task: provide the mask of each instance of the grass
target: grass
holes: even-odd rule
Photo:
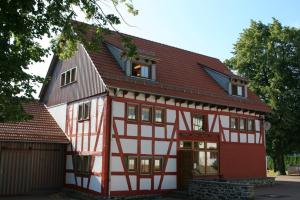
[[[279,175],[278,172],[274,172],[273,170],[267,170],[267,177],[275,177]]]

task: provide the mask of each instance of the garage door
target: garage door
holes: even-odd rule
[[[63,173],[64,165],[64,145],[58,144],[27,143],[16,143],[0,142],[0,196],[2,196],[26,194],[56,190],[62,187],[64,179]]]

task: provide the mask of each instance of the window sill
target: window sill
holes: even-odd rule
[[[84,121],[89,121],[91,119],[89,118],[87,119],[82,119],[78,120],[79,123],[86,122]]]
[[[59,87],[62,88],[66,87],[75,83],[77,83],[77,80],[73,81],[75,82],[71,82],[62,86]]]

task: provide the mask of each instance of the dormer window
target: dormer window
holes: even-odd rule
[[[234,84],[232,84],[232,95],[238,96],[245,97],[245,86]]]
[[[151,77],[151,69],[150,71],[151,67],[148,65],[138,63],[134,63],[133,62],[132,67],[131,75],[137,77],[145,78],[150,79]]]
[[[229,94],[234,96],[247,98],[247,81],[242,78],[238,77],[239,78],[232,78],[230,79],[229,90]]]

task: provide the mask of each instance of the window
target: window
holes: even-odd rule
[[[180,148],[187,148],[191,149],[192,147],[192,141],[180,141]]]
[[[164,119],[164,111],[165,110],[156,108],[155,110],[155,114],[154,119],[155,117],[155,122],[162,123],[163,123]]]
[[[204,149],[205,147],[205,143],[203,142],[194,142],[194,148],[197,149]]]
[[[162,171],[163,158],[155,158],[154,161],[154,171],[158,172],[161,171]]]
[[[150,122],[152,117],[151,118],[152,114],[151,109],[150,107],[142,107],[141,110],[141,120],[143,121]]]
[[[137,169],[137,158],[135,157],[128,157],[127,162],[127,167],[128,171],[133,172],[135,172]]]
[[[127,103],[127,119],[132,120],[137,120],[137,114],[138,110],[137,105],[128,105]]]
[[[193,130],[198,131],[203,131],[204,129],[204,116],[202,115],[196,114],[198,115],[194,115],[193,118]]]
[[[143,174],[150,174],[151,172],[151,159],[149,158],[141,158],[140,161],[140,173]]]
[[[232,91],[232,95],[244,97],[245,95],[245,86],[233,84],[231,85],[232,89],[231,87]]]
[[[75,158],[75,173],[79,175],[86,176],[88,176],[90,172],[90,166],[91,156],[89,155],[76,155]]]
[[[232,117],[230,119],[230,128],[236,130],[238,129],[238,118]]]
[[[76,74],[77,68],[73,68],[61,74],[61,86],[63,86],[67,85],[76,81]]]
[[[242,118],[240,118],[240,128],[241,132],[242,130],[246,130],[246,119]]]
[[[255,129],[255,123],[253,119],[248,119],[248,128],[247,126],[248,131],[254,131]]]
[[[79,121],[86,120],[90,119],[90,106],[91,108],[90,104],[91,106],[90,102],[85,102],[87,103],[83,103],[79,104],[78,109],[78,119]]]
[[[150,66],[137,63],[133,63],[132,66],[132,76],[145,78],[150,79]]]
[[[215,175],[219,174],[218,173],[219,166],[218,165],[218,146],[216,142],[208,142],[200,141],[194,143],[193,156],[193,170],[192,172],[194,176]],[[201,144],[201,148],[197,148],[196,144]]]

